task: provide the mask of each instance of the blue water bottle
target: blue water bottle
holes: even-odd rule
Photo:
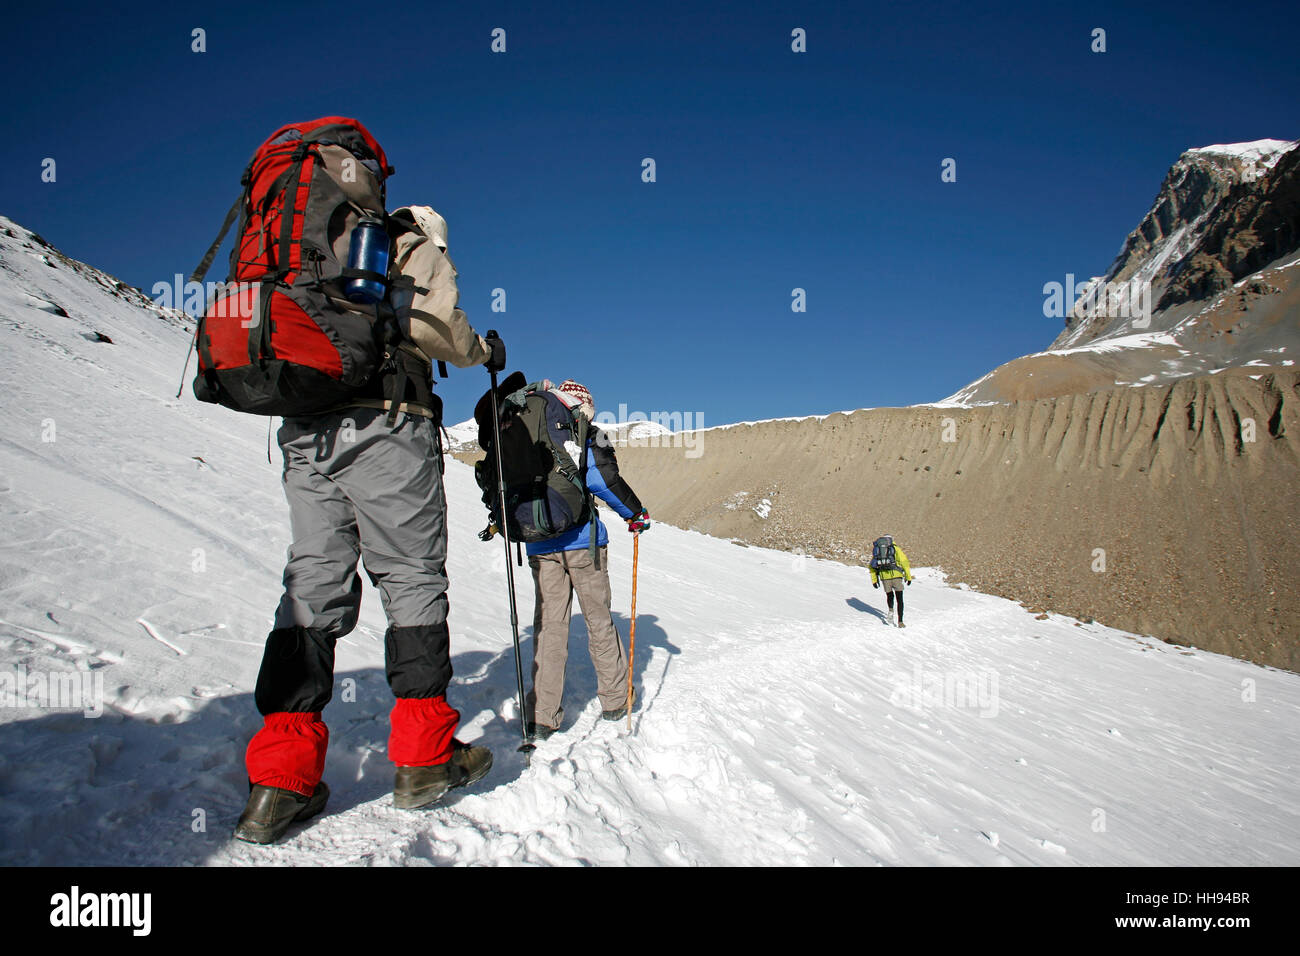
[[[351,236],[347,266],[349,270],[365,271],[382,276],[387,276],[389,253],[389,239],[382,220],[369,216],[361,217]],[[385,292],[385,283],[374,278],[352,277],[344,283],[344,293],[349,300],[355,303],[372,305],[383,299]]]

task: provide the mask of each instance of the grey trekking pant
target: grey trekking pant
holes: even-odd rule
[[[597,691],[603,710],[613,710],[627,704],[627,659],[611,615],[611,592],[607,569],[607,548],[600,548],[599,568],[593,566],[590,549],[584,548],[529,557],[535,585],[534,654],[532,669],[532,686],[527,699],[527,709],[535,723],[555,728],[560,727],[564,713],[562,704],[567,658],[572,596],[576,590],[588,631],[589,651],[597,675]]]
[[[277,437],[284,456],[283,486],[289,504],[292,540],[284,573],[284,590],[259,676],[256,698],[261,713],[321,711],[332,695],[334,642],[356,626],[363,589],[356,565],[360,559],[372,584],[378,587],[389,624],[385,638],[386,674],[397,698],[434,698],[444,695],[452,674],[447,626],[446,507],[434,420],[402,412],[390,427],[382,410],[356,407],[309,418],[286,418]]]

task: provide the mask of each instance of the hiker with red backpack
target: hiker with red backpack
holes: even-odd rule
[[[904,585],[910,586],[913,580],[908,559],[902,549],[894,543],[892,535],[883,535],[873,543],[873,550],[869,565],[873,588],[884,587],[887,599],[889,619],[888,623],[892,625],[895,621],[895,600],[897,603],[897,627],[903,628]]]
[[[249,843],[275,843],[293,823],[319,814],[329,797],[323,774],[329,733],[321,715],[333,692],[335,643],[357,625],[361,599],[360,558],[372,584],[378,587],[388,623],[385,639],[386,676],[395,696],[387,754],[396,766],[393,805],[407,810],[431,805],[449,790],[480,779],[492,765],[491,752],[455,739],[459,715],[445,697],[452,674],[445,565],[447,530],[442,472],[441,403],[433,390],[432,363],[504,368],[504,345],[478,337],[460,309],[443,219],[427,206],[385,212],[385,180],[393,172],[380,145],[357,120],[327,117],[280,128],[253,156],[243,178],[244,191],[194,278],[199,281],[237,213],[240,227],[231,257],[231,284],[212,302],[195,332],[200,368],[193,387],[198,398],[245,412],[284,416],[278,435],[292,535],[281,598],[256,681],[255,702],[264,722],[245,752],[250,792],[234,836]]]
[[[528,741],[546,739],[560,728],[565,713],[562,706],[573,594],[577,594],[586,625],[603,720],[621,720],[635,704],[635,694],[629,691],[628,659],[611,615],[611,590],[607,566],[608,533],[591,496],[599,497],[627,522],[629,532],[638,535],[651,527],[648,513],[619,471],[616,456],[606,436],[591,425],[596,411],[590,391],[570,378],[556,387],[546,380],[526,386],[518,372],[500,387],[498,400],[507,413],[500,430],[509,541],[524,541],[535,586],[533,685],[526,697],[524,731]],[[502,525],[499,507],[493,503],[497,485],[492,453],[475,469],[492,521],[479,537],[490,541]],[[487,414],[479,408],[480,442],[488,441]],[[539,495],[528,489],[547,489]]]

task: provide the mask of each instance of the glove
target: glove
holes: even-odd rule
[[[874,581],[872,585],[873,589],[878,589],[879,587],[879,583]]]
[[[506,352],[504,343],[495,330],[490,330],[485,340],[491,354],[484,365],[489,372],[502,372],[506,365]]]
[[[911,580],[910,578],[905,581],[905,585],[909,587],[912,582],[912,578]]]
[[[638,534],[648,529],[651,524],[647,511],[643,508],[638,514],[627,520],[628,522],[628,529],[631,533]]]
[[[498,529],[494,522],[490,522],[488,526],[484,530],[480,532],[478,536],[481,541],[488,542],[498,533]]]

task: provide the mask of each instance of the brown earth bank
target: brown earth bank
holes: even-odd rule
[[[876,535],[892,533],[916,566],[941,566],[953,581],[1037,607],[1288,670],[1300,671],[1300,527],[1300,372],[1271,371],[1252,379],[1246,368],[1160,386],[1121,388],[978,408],[882,408],[808,419],[722,427],[676,437],[669,447],[618,446],[621,469],[655,519],[756,545],[852,562],[864,560]],[[924,597],[908,602],[909,620],[924,619]]]

